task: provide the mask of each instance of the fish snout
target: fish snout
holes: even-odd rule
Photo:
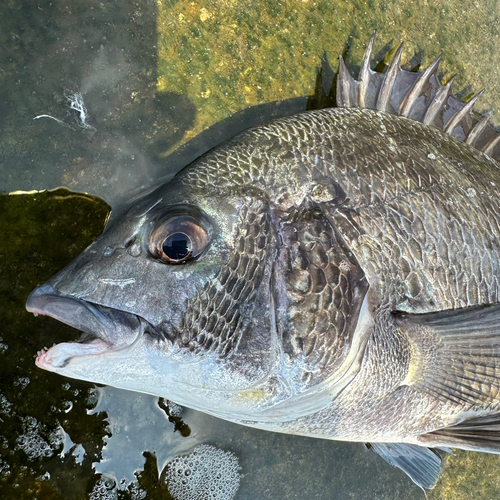
[[[45,309],[49,301],[49,297],[56,295],[58,294],[53,287],[47,284],[43,284],[36,287],[30,294],[27,299],[26,303],[26,307],[27,311],[32,313],[36,315],[46,315]]]

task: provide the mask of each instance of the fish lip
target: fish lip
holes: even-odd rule
[[[133,314],[102,306],[71,296],[62,294],[49,285],[45,284],[34,289],[29,296],[26,303],[26,310],[36,315],[41,315],[51,317],[83,332],[100,339],[111,345],[115,342],[109,330],[114,328],[113,322],[122,319],[122,324],[139,322],[138,317]]]
[[[85,317],[94,319],[99,317],[97,311],[93,305],[77,298],[66,296],[58,292],[50,285],[44,284],[34,289],[28,297],[26,304],[26,309],[37,316],[40,315],[51,317],[68,325],[96,337],[101,338],[99,328],[92,329],[82,321]],[[79,313],[80,321],[74,316],[75,311]],[[97,322],[96,326],[100,325]]]
[[[144,319],[131,313],[93,303],[61,293],[48,284],[44,284],[34,289],[29,296],[26,303],[26,310],[34,314],[51,317],[87,334],[87,338],[68,343],[57,344],[48,350],[44,348],[38,354],[36,361],[37,366],[53,371],[57,368],[64,368],[73,356],[84,356],[102,354],[106,352],[119,350],[129,347],[137,341],[151,325]]]

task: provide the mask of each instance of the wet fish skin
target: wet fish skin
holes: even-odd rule
[[[500,182],[498,165],[481,153],[419,123],[370,110],[335,109],[301,114],[250,131],[221,149],[216,150],[180,174],[173,183],[163,186],[120,216],[86,252],[48,284],[64,294],[140,316],[174,340],[177,356],[204,357],[217,367],[227,363],[228,387],[212,386],[215,390],[251,387],[269,372],[269,384],[264,384],[265,403],[259,400],[256,413],[287,399],[280,390],[286,379],[279,371],[290,371],[297,395],[329,380],[347,358],[362,302],[367,289],[368,311],[380,332],[372,331],[364,362],[365,367],[373,349],[377,354],[376,366],[385,358],[392,370],[381,377],[379,368],[370,377],[382,378],[379,386],[361,384],[378,396],[403,382],[409,365],[407,345],[392,332],[391,310],[421,313],[492,303],[498,300],[498,234],[492,182]],[[166,265],[151,258],[143,245],[148,227],[172,207],[195,206],[213,222],[214,238],[208,252],[198,260],[182,266]],[[450,413],[433,417],[431,423],[384,420],[384,427],[361,429],[354,422],[368,422],[364,412],[340,425],[330,422],[320,430],[288,424],[293,432],[367,441],[371,439],[396,441],[456,421],[463,408],[458,407]],[[469,277],[479,276],[479,264],[489,262],[469,295],[457,293],[471,285]],[[136,281],[125,286],[110,286],[109,278]],[[429,407],[428,396],[417,394],[422,406]],[[141,390],[157,392],[147,379]],[[465,222],[451,233],[457,215]],[[128,251],[137,241],[139,256]],[[478,222],[487,220],[490,227],[478,229]],[[455,274],[442,265],[453,261]],[[417,408],[414,393],[407,404]],[[114,255],[104,256],[105,248],[112,248]],[[209,400],[200,409],[211,411]],[[246,419],[254,409],[244,409]],[[411,223],[418,225],[418,231],[412,231]],[[461,234],[460,246],[454,241]]]
[[[85,345],[74,343],[53,347],[36,359],[40,367],[72,377],[163,396],[179,403],[236,422],[275,431],[342,440],[500,451],[494,439],[460,438],[461,423],[477,419],[491,438],[491,427],[500,412],[500,357],[499,304],[500,168],[495,160],[436,128],[403,117],[371,109],[339,108],[303,113],[252,129],[204,156],[178,174],[174,180],[135,201],[120,214],[115,214],[102,236],[68,267],[31,294],[27,309],[77,325],[69,312],[61,318],[56,306],[71,297],[92,323],[98,311],[118,321],[119,342],[92,331],[100,339]],[[178,217],[190,217],[209,239],[199,255],[183,264],[166,264],[155,253],[151,238]]]
[[[323,202],[311,196],[308,201],[319,207],[352,251],[370,286],[367,296],[376,320],[364,362],[368,366],[371,351],[375,352],[373,371],[365,378],[359,374],[351,392],[347,390],[338,397],[337,417],[328,421],[329,428],[315,431],[327,434],[354,394],[364,393],[366,398],[356,398],[356,409],[337,431],[345,438],[354,440],[368,437],[361,427],[369,427],[378,440],[395,441],[457,422],[458,414],[447,406],[451,403],[405,387],[383,404],[373,402],[403,383],[410,367],[411,340],[395,331],[392,310],[420,314],[498,302],[498,254],[499,228],[497,215],[499,171],[496,162],[433,129],[414,122],[372,111],[348,109],[323,111],[285,120],[264,129],[262,134],[275,137],[285,155],[292,148],[293,160],[272,159],[273,144],[268,148],[259,141],[260,130],[250,134],[248,150],[282,169],[281,181],[273,192],[272,182],[261,181],[261,189],[267,189],[280,210],[286,211],[291,198],[294,206],[299,206],[307,196],[301,197],[305,188],[310,193],[322,193],[333,186],[324,179],[335,179],[335,192],[338,198]],[[311,314],[311,305],[303,306],[307,300],[322,313],[326,293],[313,293],[318,268],[314,266],[314,252],[308,247],[305,257],[312,266],[298,261],[286,279],[289,313],[295,322],[282,327],[290,340],[290,347],[286,352],[301,359],[301,366],[320,367],[329,366],[321,356],[321,347],[330,354],[337,338],[332,335],[321,344],[321,332],[305,329],[302,324],[313,325],[318,314]],[[229,164],[219,153],[207,159],[206,171],[214,173],[208,183],[229,187],[228,179],[241,177],[237,164]],[[412,416],[418,407],[437,411],[429,420]],[[186,185],[195,185],[198,172],[193,169],[187,172]],[[496,384],[484,405],[497,404],[498,393]],[[321,162],[301,160],[305,152],[315,159],[323,151],[330,152],[321,154]],[[324,370],[312,375],[311,384],[318,383],[324,376]],[[340,135],[338,131],[356,131],[356,144],[349,141],[349,133]],[[305,427],[303,421],[291,426],[296,434]],[[358,415],[359,399],[366,402],[367,408]],[[301,274],[294,279],[296,269],[309,274],[309,281]],[[315,343],[313,351],[303,342],[312,338]],[[381,379],[376,390],[370,381],[374,378]],[[299,290],[304,279],[310,286],[305,290]],[[314,150],[314,139],[319,136],[323,138]],[[321,166],[320,182],[313,180]],[[244,157],[239,163],[244,165],[252,161]],[[397,415],[405,415],[405,422],[400,422]],[[383,374],[380,366],[391,367]],[[290,253],[290,247],[284,246],[284,254]],[[290,144],[299,144],[296,151]]]

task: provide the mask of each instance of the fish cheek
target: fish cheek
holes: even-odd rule
[[[243,386],[253,383],[266,375],[269,369],[270,336],[271,322],[269,288],[269,253],[273,247],[272,242],[274,238],[267,203],[257,200],[241,208],[229,257],[214,277],[207,282],[203,289],[187,300],[179,325],[183,346],[200,355],[213,354],[227,370],[238,370],[235,379]]]
[[[281,274],[285,288],[287,312],[286,320],[281,319],[279,324],[284,350],[295,365],[301,369],[303,382],[306,387],[320,382],[335,371],[345,360],[351,346],[361,307],[368,288],[368,284],[363,271],[330,217],[317,208],[310,210],[298,210],[280,224],[280,233],[284,242],[279,260],[281,264]]]

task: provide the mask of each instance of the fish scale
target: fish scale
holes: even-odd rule
[[[361,244],[379,248],[379,257],[370,252],[370,259],[378,261],[379,265],[373,270],[373,274],[379,276],[389,264],[386,258],[392,242],[385,244],[378,241],[379,233],[372,227],[375,223],[383,234],[391,227],[400,240],[398,244],[404,246],[404,251],[414,263],[413,267],[422,265],[420,238],[428,234],[442,234],[452,230],[448,239],[441,239],[438,245],[428,251],[438,251],[437,262],[442,269],[446,269],[446,262],[452,261],[458,265],[455,282],[456,291],[455,300],[448,300],[446,288],[439,284],[443,281],[438,268],[433,276],[437,297],[431,292],[428,301],[435,303],[432,308],[421,304],[415,312],[424,312],[498,301],[498,289],[492,282],[498,271],[498,242],[500,238],[500,231],[495,219],[496,207],[489,199],[496,194],[492,185],[479,177],[478,171],[484,169],[496,183],[500,182],[500,171],[494,162],[472,149],[461,148],[458,152],[456,143],[432,129],[426,129],[419,124],[409,121],[396,129],[392,117],[372,111],[326,110],[319,113],[310,113],[316,116],[317,137],[329,142],[328,134],[324,130],[334,129],[336,120],[350,121],[350,128],[357,129],[380,124],[376,129],[399,134],[402,129],[414,132],[408,136],[415,143],[415,136],[422,135],[422,140],[431,145],[439,140],[440,153],[436,151],[435,160],[428,161],[426,151],[416,151],[413,145],[407,144],[413,155],[413,188],[409,190],[406,176],[408,169],[403,167],[406,143],[402,141],[400,159],[390,160],[387,154],[379,155],[377,161],[372,161],[363,144],[358,145],[363,154],[352,153],[360,159],[349,171],[337,163],[330,165],[329,177],[335,178],[345,192],[350,193],[350,205],[365,220],[359,226],[364,235],[358,243],[354,240],[351,244],[359,259],[362,253]],[[477,173],[471,180],[462,182],[462,206],[466,205],[469,217],[467,221],[460,221],[460,227],[466,238],[471,238],[465,223],[475,232],[474,221],[494,220],[493,234],[483,230],[478,237],[482,239],[467,251],[467,243],[461,234],[454,232],[454,218],[434,221],[433,211],[424,212],[426,230],[417,234],[412,231],[410,219],[401,219],[401,214],[412,214],[426,206],[431,207],[439,204],[445,213],[454,210],[449,201],[454,197],[460,208],[456,192],[447,192],[446,185],[457,189],[457,174],[464,170],[463,164],[472,165]],[[475,256],[480,259],[490,245],[495,250],[487,253],[494,267],[490,276],[485,278],[485,284],[474,292],[478,299],[475,303],[462,294],[469,278],[475,275]],[[250,132],[241,138],[239,152],[250,163],[252,151],[260,147]],[[231,180],[213,169],[213,161],[210,157],[205,160],[214,173],[209,183],[225,187]],[[293,123],[293,130],[298,129],[304,122],[309,130],[310,119],[300,115],[284,121]],[[303,161],[304,177],[311,179],[308,187],[310,191],[315,187],[310,162]],[[186,182],[192,182],[192,173],[206,168],[204,161],[186,172]],[[259,178],[252,178],[252,185],[267,189],[267,194],[278,199],[283,189],[280,185],[280,192],[270,193],[268,188],[259,185]],[[286,183],[288,204],[298,188],[297,184]],[[235,159],[233,151],[231,157],[223,160],[217,152],[217,164],[228,165]],[[281,120],[275,131],[277,141],[281,142],[284,126]],[[372,181],[359,188],[359,179],[366,171]],[[387,293],[392,296],[392,305],[397,309],[400,300],[389,287]],[[464,191],[473,187],[482,191],[471,199]],[[459,157],[452,165],[445,155],[447,145],[451,156]],[[414,238],[412,244],[404,244],[404,240],[413,234],[419,237],[418,241]],[[455,245],[455,253],[447,256],[449,245]],[[298,143],[301,150],[309,150],[308,144]],[[237,177],[232,180],[239,189],[241,180]],[[363,120],[363,114],[370,114],[370,121]],[[247,142],[248,148],[247,152],[240,146]],[[460,258],[460,251],[466,251],[467,255]],[[349,165],[349,156],[341,162]],[[238,160],[233,165],[238,172]],[[272,125],[267,127],[268,137]],[[357,145],[351,145],[353,150],[357,150]],[[385,143],[380,149],[385,152]],[[342,140],[337,134],[336,141]],[[320,153],[313,150],[312,155]]]

